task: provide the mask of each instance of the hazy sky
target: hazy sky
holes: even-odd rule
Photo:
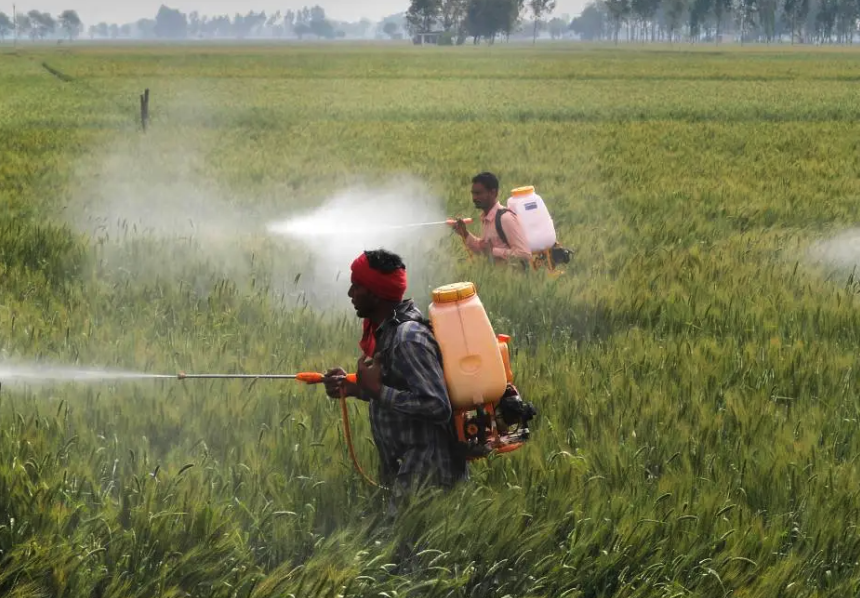
[[[408,0],[215,0],[0,0],[0,11],[11,14],[13,1],[17,4],[17,10],[20,14],[36,8],[56,15],[66,9],[76,9],[85,24],[94,24],[100,21],[121,23],[134,21],[140,18],[153,18],[161,4],[187,12],[196,11],[208,15],[246,13],[250,10],[264,10],[268,13],[318,4],[323,7],[332,19],[356,21],[363,17],[376,20],[388,15],[406,10],[409,4]],[[567,12],[572,16],[579,13],[586,4],[586,0],[557,0],[556,16]]]

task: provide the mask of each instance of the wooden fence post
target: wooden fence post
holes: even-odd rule
[[[150,89],[146,88],[144,93],[140,95],[140,100],[141,122],[144,133],[147,129],[149,117],[149,90]]]

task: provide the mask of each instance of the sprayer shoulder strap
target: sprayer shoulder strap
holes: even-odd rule
[[[495,215],[495,226],[497,234],[506,246],[509,246],[508,240],[502,226],[501,220],[503,215],[510,212],[515,216],[515,214],[508,209],[501,206],[497,211]]]

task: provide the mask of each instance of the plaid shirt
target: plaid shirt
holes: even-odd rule
[[[362,397],[369,401],[369,411],[372,434],[381,459],[380,475],[384,484],[391,487],[395,481],[402,485],[427,481],[434,484],[449,487],[467,476],[466,459],[458,452],[450,402],[445,383],[440,350],[430,329],[419,321],[423,317],[411,300],[404,300],[395,309],[395,313],[378,328],[376,355],[381,360],[382,378],[382,389],[378,399]]]

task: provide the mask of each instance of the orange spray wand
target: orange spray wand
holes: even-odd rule
[[[314,372],[302,372],[295,374],[187,374],[181,371],[177,376],[178,380],[194,379],[291,379],[310,384],[318,384],[324,382],[326,378],[325,374]],[[385,489],[369,477],[360,466],[357,459],[352,441],[346,402],[345,390],[342,389],[340,399],[345,436],[350,456],[356,469],[369,484],[375,487]],[[343,376],[333,376],[329,379],[343,379],[351,383],[357,383],[357,376],[354,372]]]
[[[187,374],[181,371],[176,378],[181,380],[186,379],[292,379],[309,384],[315,384],[322,383],[325,378],[324,374],[313,372],[302,372],[295,374]],[[348,382],[356,383],[357,379],[356,374],[347,374],[345,377]],[[333,379],[344,378],[342,377],[333,377]]]

